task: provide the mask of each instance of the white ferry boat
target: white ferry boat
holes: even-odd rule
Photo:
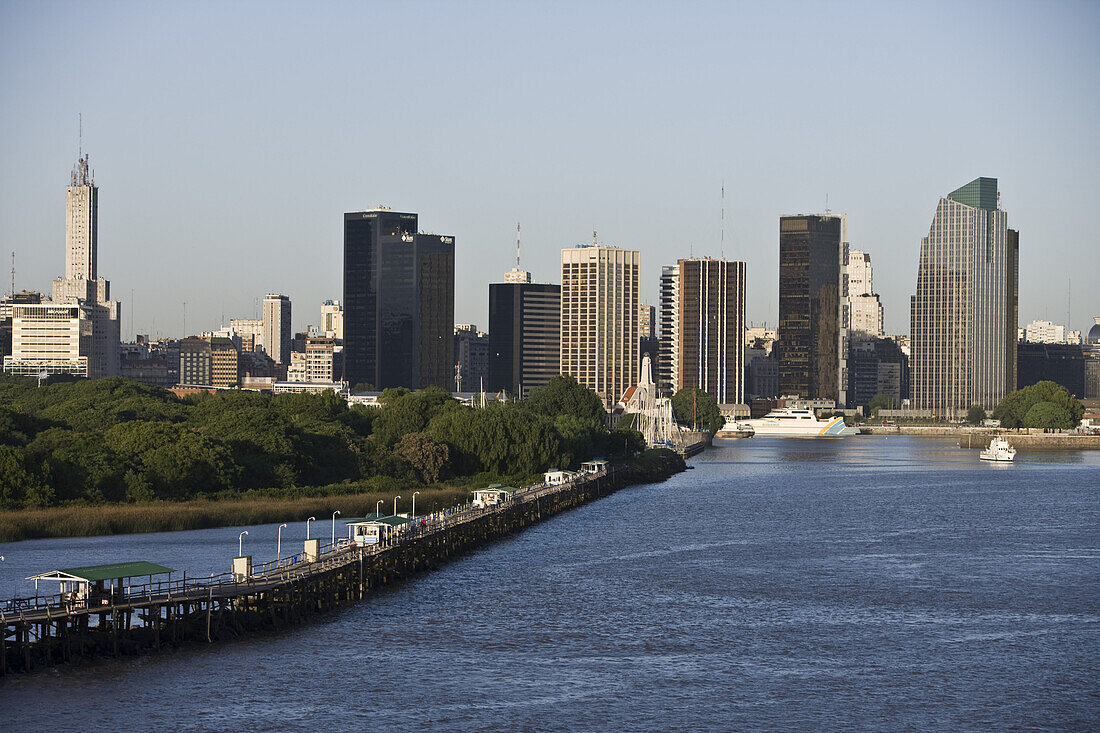
[[[755,433],[754,429],[743,420],[739,420],[731,417],[726,419],[724,426],[716,433],[716,437],[723,438],[745,438],[752,437]]]
[[[1009,462],[1013,461],[1017,451],[1012,447],[1008,441],[1002,438],[993,438],[988,447],[980,452],[980,459],[988,461]]]
[[[759,419],[745,421],[745,424],[753,429],[756,435],[763,436],[830,437],[839,437],[859,434],[858,428],[847,426],[842,417],[836,417],[825,420],[818,419],[810,408],[778,408]]]

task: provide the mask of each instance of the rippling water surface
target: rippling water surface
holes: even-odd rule
[[[493,730],[497,731],[823,729],[1098,729],[1100,717],[1100,452],[1019,454],[1016,466],[986,465],[949,442],[869,436],[839,440],[755,439],[725,442],[691,462],[695,468],[661,484],[630,488],[500,541],[313,624],[285,633],[226,644],[5,680],[0,685],[0,710],[6,726],[189,730]],[[0,544],[0,594],[8,596],[17,578],[50,568],[142,557],[196,574],[227,571],[241,527],[155,535]],[[274,555],[275,525],[247,528],[246,550]],[[304,528],[284,529],[284,547],[300,546]],[[312,528],[327,539],[331,530],[327,517]]]

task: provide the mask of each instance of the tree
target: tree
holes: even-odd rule
[[[1039,402],[1050,402],[1065,409],[1069,415],[1071,428],[1079,423],[1084,412],[1083,405],[1062,386],[1050,381],[1042,381],[1012,392],[1005,396],[994,411],[993,418],[1000,420],[1002,426],[1009,428],[1030,427],[1025,420],[1028,413]]]
[[[604,423],[606,419],[606,411],[600,398],[594,391],[583,386],[572,376],[560,375],[552,378],[547,385],[534,389],[524,401],[525,406],[535,412],[552,418],[562,415],[571,415],[583,419],[594,419]]]
[[[876,416],[880,409],[897,409],[896,400],[891,396],[884,393],[878,393],[872,397],[869,403],[869,408],[872,414]]]
[[[1046,401],[1037,403],[1030,408],[1023,419],[1024,427],[1048,429],[1070,429],[1076,426],[1076,423],[1067,409],[1052,402]]]
[[[972,425],[980,425],[986,418],[986,412],[984,408],[979,405],[975,404],[970,406],[967,412],[967,422]]]
[[[394,447],[393,452],[396,457],[409,463],[418,473],[423,481],[429,484],[437,482],[449,459],[449,449],[447,445],[437,442],[424,433],[411,433],[403,436]]]
[[[714,433],[721,429],[726,421],[722,416],[715,397],[701,390],[690,388],[685,388],[677,392],[672,398],[672,406],[675,419],[681,424],[696,425],[700,426],[704,431]]]

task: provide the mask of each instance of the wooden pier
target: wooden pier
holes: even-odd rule
[[[211,643],[294,626],[315,616],[360,601],[374,589],[443,563],[451,558],[571,508],[590,502],[631,484],[660,481],[685,468],[679,457],[667,453],[654,471],[619,465],[598,473],[579,476],[563,484],[531,486],[517,490],[508,501],[492,507],[467,509],[431,519],[418,518],[411,528],[381,545],[357,546],[345,540],[324,547],[315,561],[293,563],[286,559],[257,567],[249,577],[241,578],[228,573],[213,578],[154,581],[119,589],[105,597],[92,596],[75,602],[69,594],[7,601],[0,609],[0,675],[20,673],[86,660],[162,652],[193,643]]]

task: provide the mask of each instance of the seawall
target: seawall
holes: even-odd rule
[[[904,435],[920,437],[946,437],[955,440],[961,447],[976,449],[985,448],[993,436],[1003,437],[1018,450],[1029,451],[1056,450],[1100,450],[1100,434],[1054,433],[1045,433],[1039,430],[1029,430],[1013,431],[1000,428],[988,428],[976,427],[960,428],[941,426],[860,426],[860,434],[879,435]]]

